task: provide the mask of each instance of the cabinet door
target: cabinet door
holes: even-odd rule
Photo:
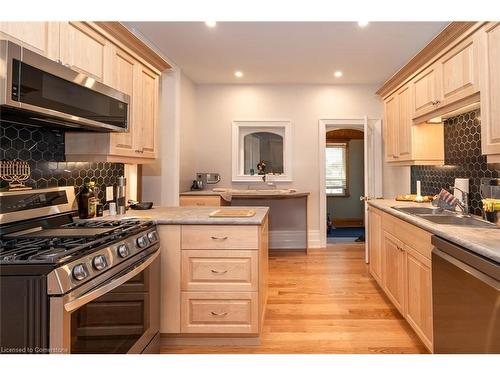
[[[122,155],[135,157],[138,155],[134,151],[134,127],[135,123],[134,118],[134,113],[135,107],[134,102],[135,98],[133,94],[135,89],[136,81],[135,76],[136,66],[138,63],[134,58],[124,51],[117,47],[112,46],[111,66],[110,79],[105,81],[112,87],[130,96],[129,115],[129,131],[122,133],[115,133],[111,134],[110,153],[118,155]]]
[[[397,145],[398,153],[398,160],[403,161],[410,160],[412,157],[412,117],[411,94],[411,90],[408,84],[396,93],[399,111],[398,116],[398,125],[397,123],[398,141]]]
[[[439,60],[440,68],[440,85],[442,88],[442,106],[447,105],[472,95],[479,91],[478,74],[478,33],[474,36],[469,38],[447,53],[444,57]]]
[[[400,312],[404,315],[404,277],[405,255],[403,245],[400,241],[385,231],[383,233],[383,257],[384,261],[383,268],[383,282],[384,288],[388,296]]]
[[[387,99],[384,104],[384,114],[385,118],[384,131],[385,159],[387,161],[397,161],[398,157],[398,125],[399,117],[398,98],[395,94]]]
[[[89,76],[90,76],[101,82],[105,80],[106,63],[110,63],[107,59],[106,50],[110,45],[108,41],[99,33],[83,22],[62,22],[60,25],[60,45],[61,61],[66,65]]]
[[[141,65],[139,70],[138,79],[138,88],[135,103],[135,109],[136,117],[134,129],[135,135],[137,141],[136,145],[136,149],[142,157],[152,158],[156,158],[157,129],[158,113],[159,83],[159,76],[155,73],[146,67]]]
[[[496,161],[500,163],[500,108],[499,104],[500,92],[500,23],[489,23],[481,32],[481,59],[480,78],[481,100],[481,135],[482,153],[486,155],[497,155]]]
[[[0,22],[0,37],[4,39],[10,40],[27,48],[35,52],[43,55],[54,60],[59,59],[59,24],[56,22]]]
[[[436,104],[441,96],[439,82],[439,64],[435,64],[425,70],[416,77],[415,78],[412,83],[413,89],[413,118],[419,117],[435,110],[438,104]]]
[[[368,228],[368,237],[369,259],[369,268],[372,275],[382,286],[382,231],[381,216],[379,212],[374,209],[370,207],[369,211]]]
[[[427,347],[432,351],[433,332],[432,319],[432,302],[431,265],[430,260],[410,248],[406,246],[406,317],[408,321],[413,327],[419,335]]]

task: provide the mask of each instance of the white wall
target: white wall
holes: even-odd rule
[[[319,202],[318,119],[359,117],[366,115],[371,118],[382,118],[383,113],[382,102],[375,94],[377,86],[354,85],[345,86],[311,85],[198,85],[196,106],[197,136],[200,143],[197,152],[198,170],[205,172],[220,172],[222,180],[219,186],[230,186],[241,187],[247,184],[231,184],[231,122],[236,119],[288,119],[292,121],[293,151],[293,184],[282,183],[282,187],[291,187],[311,193],[308,213],[309,229],[312,233],[319,232]],[[395,191],[402,192],[409,190],[409,167],[390,171],[390,176],[387,180],[389,196]],[[401,178],[401,174],[405,175],[404,169],[408,170],[408,177]]]
[[[197,112],[196,103],[196,85],[186,76],[181,73],[180,80],[180,167],[179,188],[181,192],[189,189],[195,177],[197,171],[197,150],[202,140],[197,134],[198,129],[196,121]]]

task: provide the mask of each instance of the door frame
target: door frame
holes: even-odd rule
[[[365,196],[374,198],[382,196],[382,179],[383,175],[382,160],[382,140],[381,136],[382,126],[382,121],[379,119],[370,119],[366,116],[354,117],[333,117],[320,119],[318,123],[319,127],[318,137],[319,151],[319,219],[319,224],[320,247],[326,247],[326,205],[327,201],[326,192],[324,188],[326,184],[325,167],[326,157],[325,153],[326,147],[326,134],[327,130],[336,129],[349,129],[362,130],[364,133],[364,166],[365,186],[372,186],[374,190],[370,193],[365,191]],[[371,148],[371,154],[375,157],[368,159],[368,147],[370,142]],[[369,177],[367,172],[368,168],[374,171],[380,171],[380,173],[371,173]],[[365,248],[365,260],[368,264],[368,253],[366,245]],[[366,202],[365,204],[365,228],[367,225]],[[369,243],[366,229],[365,230],[365,244]],[[371,181],[367,180],[371,177]]]

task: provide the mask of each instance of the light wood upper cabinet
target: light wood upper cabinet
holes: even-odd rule
[[[131,56],[120,48],[112,46],[111,57],[110,72],[106,74],[109,78],[104,82],[108,85],[130,96],[129,115],[131,120],[129,124],[129,131],[124,133],[111,133],[110,152],[115,154],[122,155],[136,156],[134,151],[135,131],[136,122],[134,119],[136,108],[135,102],[136,98],[134,93],[137,89],[137,70],[140,69],[136,60]]]
[[[137,90],[134,95],[137,101],[135,108],[134,126],[134,130],[136,138],[136,149],[143,157],[156,158],[158,116],[159,94],[159,76],[145,66],[141,66],[138,75]]]
[[[443,107],[468,97],[478,92],[479,88],[478,60],[479,54],[479,34],[475,34],[468,38],[450,51],[438,61],[440,73],[440,81],[439,83],[441,94],[439,106]]]
[[[486,155],[489,163],[500,163],[500,63],[500,23],[488,23],[481,32],[481,55],[480,78],[481,100],[481,135],[482,153]]]
[[[65,65],[92,77],[101,82],[105,81],[106,64],[110,63],[106,61],[107,53],[107,48],[110,48],[110,42],[101,34],[85,23],[81,22],[62,22],[60,25],[60,48],[61,62]]]
[[[398,161],[404,161],[412,159],[412,126],[413,124],[411,120],[413,111],[411,106],[412,100],[412,94],[410,86],[408,85],[401,89],[396,93],[398,104],[398,124],[397,128],[398,140],[397,148],[398,152]]]
[[[405,263],[405,255],[402,242],[390,234],[383,230],[383,280],[383,285],[387,294],[399,311],[404,315],[404,279],[405,275],[404,271]]]
[[[397,95],[393,95],[385,100],[384,105],[384,113],[385,121],[384,128],[385,160],[389,162],[392,161],[397,161],[398,157],[398,130],[399,114],[398,99]]]
[[[434,64],[416,76],[412,83],[413,87],[413,118],[417,118],[435,110],[440,101],[441,95],[439,81],[439,64]]]
[[[377,210],[370,207],[369,211],[368,230],[369,265],[370,272],[375,279],[380,283],[382,282],[382,219],[380,211]]]
[[[10,40],[17,44],[19,44],[35,52],[54,60],[58,60],[60,55],[59,46],[59,22],[0,22],[0,38]]]

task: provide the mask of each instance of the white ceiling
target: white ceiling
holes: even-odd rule
[[[365,28],[360,28],[356,22],[218,22],[215,28],[209,28],[202,22],[125,22],[126,26],[142,34],[166,56],[183,70],[196,83],[254,83],[379,84],[385,81],[421,49],[446,26],[447,22],[372,22]],[[345,74],[340,79],[332,76],[335,70],[340,70]],[[235,70],[241,70],[245,75],[238,80],[234,75]]]

